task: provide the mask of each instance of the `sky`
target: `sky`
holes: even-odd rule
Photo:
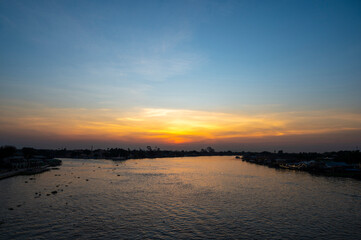
[[[32,1],[0,0],[0,145],[29,146],[37,148],[100,148],[117,147],[144,148],[149,145],[167,149],[197,150],[210,146],[217,150],[262,151],[284,150],[289,152],[355,150],[361,146],[361,1],[295,1],[291,0],[257,1],[155,1],[66,1]]]

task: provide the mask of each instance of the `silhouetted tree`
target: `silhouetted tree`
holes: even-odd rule
[[[10,146],[3,146],[1,147],[0,148],[0,157],[1,159],[4,158],[12,156],[16,153],[16,147]]]
[[[88,157],[91,153],[91,151],[87,149],[85,149],[84,151],[83,149],[83,154],[87,155]]]
[[[207,147],[207,152],[212,153],[216,152],[215,151],[212,147]]]
[[[24,147],[23,149],[22,147],[22,152],[25,158],[28,159],[35,155],[36,154],[36,150],[33,148],[28,147]]]
[[[6,165],[3,161],[3,159],[9,157],[13,156],[16,152],[16,148],[12,146],[3,146],[1,147],[0,148],[0,166],[1,168],[6,167]]]

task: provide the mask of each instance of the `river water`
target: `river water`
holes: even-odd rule
[[[361,239],[361,181],[352,179],[316,176],[307,173],[273,169],[241,161],[232,157],[195,157],[130,160],[123,162],[115,162],[108,160],[95,160],[63,159],[63,164],[59,169],[32,176],[18,176],[0,181],[0,239]]]

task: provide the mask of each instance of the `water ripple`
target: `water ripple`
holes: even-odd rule
[[[120,164],[104,160],[76,160],[66,159],[59,170],[36,175],[34,180],[30,181],[28,176],[20,176],[0,181],[1,196],[0,201],[0,239],[184,239],[359,239],[361,226],[360,216],[361,208],[361,182],[354,180],[332,179],[291,172],[283,172],[234,160],[229,157],[201,157],[193,158],[132,160]],[[51,194],[55,189],[57,194]]]

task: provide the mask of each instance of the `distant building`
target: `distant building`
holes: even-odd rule
[[[24,158],[21,156],[11,156],[13,157],[8,157],[3,159],[4,164],[10,168],[15,169],[27,168],[29,166],[29,162]]]

